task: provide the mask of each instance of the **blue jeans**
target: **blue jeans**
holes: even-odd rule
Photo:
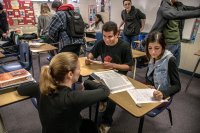
[[[176,60],[177,68],[179,66],[180,62],[181,46],[181,43],[179,43],[175,44],[167,45],[166,50],[167,48],[170,52],[171,50],[171,53],[175,56]]]
[[[133,36],[127,36],[123,34],[122,33],[123,39],[123,40],[127,42],[132,45],[132,47],[134,50],[137,46],[136,42],[135,44],[134,41],[138,41],[139,39],[139,35]]]

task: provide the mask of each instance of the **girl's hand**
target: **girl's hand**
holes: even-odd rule
[[[160,100],[159,101],[163,99],[163,95],[161,91],[156,90],[156,91],[153,92],[153,96],[156,100]]]

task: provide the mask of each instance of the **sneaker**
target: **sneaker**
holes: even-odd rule
[[[108,132],[110,128],[110,126],[103,124],[101,124],[99,128],[100,132],[101,133],[108,133]]]
[[[99,107],[98,111],[100,112],[104,112],[105,111],[107,106],[107,102],[101,102],[99,103]]]
[[[50,56],[48,56],[47,59],[49,61],[51,61],[52,57]]]

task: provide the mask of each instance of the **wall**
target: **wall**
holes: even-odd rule
[[[181,46],[182,47],[181,50],[181,60],[179,68],[192,72],[193,71],[199,57],[193,54],[197,51],[200,50],[200,33],[198,33],[196,38],[194,44],[188,43],[182,43]],[[200,64],[196,72],[196,73],[200,74]]]

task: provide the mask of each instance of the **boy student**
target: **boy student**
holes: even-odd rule
[[[144,28],[146,17],[147,16],[138,9],[133,6],[131,0],[123,0],[123,5],[125,9],[121,13],[122,22],[120,23],[119,28],[124,24],[123,37],[123,39],[131,44],[133,48],[136,48],[136,44],[133,42],[139,39],[139,35],[140,33]]]
[[[158,10],[156,20],[150,32],[155,31],[159,31],[163,33],[165,38],[165,43],[167,44],[166,48],[172,52],[172,53],[176,58],[177,66],[179,66],[180,60],[181,45],[180,38],[180,33],[179,24],[180,20],[192,18],[196,18],[200,17],[200,6],[198,7],[190,7],[183,5],[182,4],[182,8],[179,8],[176,3],[178,1],[176,0],[162,0],[161,4]]]
[[[59,1],[54,1],[52,4],[52,9],[57,12],[56,13],[52,18],[51,23],[50,21],[49,28],[48,37],[55,42],[59,42],[59,52],[72,52],[77,54],[78,56],[80,52],[81,43],[82,44],[84,44],[84,38],[76,39],[73,38],[74,45],[73,43],[72,45],[72,38],[68,35],[67,31],[69,26],[67,22],[67,19],[69,19],[66,14],[66,11],[72,11],[74,10],[74,6],[70,4],[66,4],[62,5],[63,4]]]
[[[93,59],[99,57],[97,56],[101,56],[102,61],[105,68],[109,68],[113,69],[118,70],[118,72],[122,74],[126,74],[131,68],[133,64],[131,49],[130,44],[118,38],[118,31],[117,24],[111,21],[109,21],[104,24],[102,28],[103,38],[103,40],[99,41],[94,47],[88,55],[87,58],[89,58],[85,60],[85,63],[89,65]],[[106,133],[109,129],[113,121],[112,116],[115,110],[116,104],[109,100],[108,99],[107,107],[103,115],[102,120],[100,127],[101,132],[102,131],[106,131],[103,133]]]

